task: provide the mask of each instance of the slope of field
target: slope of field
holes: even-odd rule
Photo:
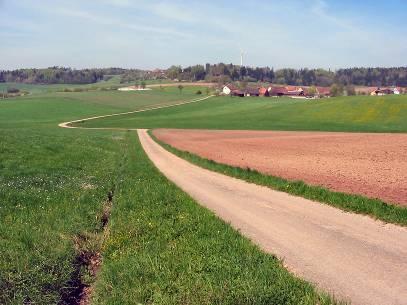
[[[407,96],[388,96],[382,97],[356,96],[354,97],[342,97],[318,100],[295,100],[283,98],[241,98],[219,97],[201,103],[169,109],[157,110],[152,112],[102,119],[83,123],[82,127],[114,127],[137,128],[181,128],[212,129],[263,130],[306,130],[368,132],[407,132]]]
[[[90,283],[101,254],[103,263],[93,297],[95,304],[125,304],[132,303],[177,304],[181,303],[216,304],[256,303],[261,304],[331,304],[330,299],[321,295],[309,284],[290,275],[273,256],[267,255],[207,211],[203,209],[159,174],[141,151],[134,132],[71,130],[56,127],[59,122],[147,106],[151,103],[168,103],[164,93],[160,93],[161,99],[148,100],[138,99],[136,94],[130,94],[124,103],[117,103],[117,95],[60,94],[54,93],[0,101],[0,304],[78,304],[81,291]],[[106,206],[113,195],[113,210],[106,230]],[[180,95],[174,90],[173,99],[185,99],[187,92]]]
[[[379,198],[387,202],[407,205],[407,135],[403,134],[326,133],[316,132],[236,131],[173,130],[160,129],[154,131],[154,135],[160,140],[181,150],[190,152],[210,160],[243,168],[250,168],[266,174],[270,174],[290,180],[300,180],[312,185],[324,186],[329,189],[341,192],[364,195],[373,198]]]
[[[0,101],[0,288],[0,304],[44,304],[69,303],[74,296],[78,287],[78,257],[77,240],[85,236],[97,235],[100,231],[104,203],[117,178],[117,168],[122,159],[124,138],[122,133],[65,130],[57,127],[61,121],[143,107],[188,98],[188,94],[179,95],[175,90],[174,94],[158,92],[155,99],[146,99],[140,94],[127,94],[120,104],[116,101],[122,96],[111,92],[98,92],[94,96],[87,93],[42,94]]]
[[[0,102],[0,265],[0,304],[72,304],[78,286],[79,266],[76,261],[79,256],[80,249],[76,249],[75,241],[81,237],[99,233],[104,203],[115,182],[116,176],[115,172],[122,155],[122,144],[109,132],[90,133],[85,131],[70,131],[56,128],[57,122],[62,119],[108,111],[113,109],[96,108],[89,105],[78,105],[69,101],[22,99],[16,99]]]
[[[315,292],[314,288],[305,282],[294,277],[284,269],[278,259],[263,252],[210,212],[199,205],[187,195],[162,176],[144,153],[135,133],[130,133],[131,137],[121,171],[115,194],[115,206],[112,214],[108,236],[104,244],[104,254],[102,268],[95,286],[93,297],[93,304],[212,304],[232,305],[239,304],[332,304],[330,298]]]

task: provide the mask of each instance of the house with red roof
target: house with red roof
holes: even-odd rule
[[[379,96],[395,94],[400,94],[400,90],[399,89],[395,87],[396,88],[378,88],[370,93],[372,94],[370,95],[375,96]]]
[[[331,91],[329,87],[316,87],[317,95],[320,97],[330,97],[331,95]]]
[[[270,96],[275,96],[279,97],[288,95],[288,90],[284,87],[271,87],[270,92]]]
[[[270,92],[268,88],[262,87],[260,88],[259,89],[259,94],[260,96],[264,96],[266,97],[270,96]]]

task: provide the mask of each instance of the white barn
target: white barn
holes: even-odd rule
[[[222,90],[222,93],[226,95],[230,95],[232,92],[233,91],[238,89],[234,86],[230,84],[226,85],[225,85]]]

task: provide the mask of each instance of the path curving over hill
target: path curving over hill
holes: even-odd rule
[[[220,217],[258,244],[266,251],[277,255],[291,271],[341,298],[349,300],[354,304],[407,304],[407,262],[407,228],[380,222],[365,216],[347,213],[329,206],[269,189],[206,170],[191,164],[167,151],[151,139],[146,130],[139,130],[138,134],[143,148],[151,160],[162,173],[202,205],[212,210]]]
[[[72,124],[93,120],[110,117],[119,116],[156,110],[161,109],[174,107],[200,102],[214,97],[214,95],[210,95],[205,97],[201,98],[194,99],[189,101],[184,101],[172,104],[167,105],[157,106],[147,108],[131,111],[112,114],[96,116],[65,122],[58,124],[59,127],[64,128],[89,129],[104,130],[133,130],[128,128],[106,128],[90,127],[72,126]]]

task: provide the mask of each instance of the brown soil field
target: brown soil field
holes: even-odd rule
[[[219,131],[197,130],[158,129],[153,132],[158,139],[181,150],[187,151],[217,162],[239,167],[255,169],[260,172],[292,180],[302,180],[308,184],[322,186],[335,191],[362,195],[372,198],[379,198],[387,202],[407,206],[407,134],[380,134],[358,133],[263,131]]]

